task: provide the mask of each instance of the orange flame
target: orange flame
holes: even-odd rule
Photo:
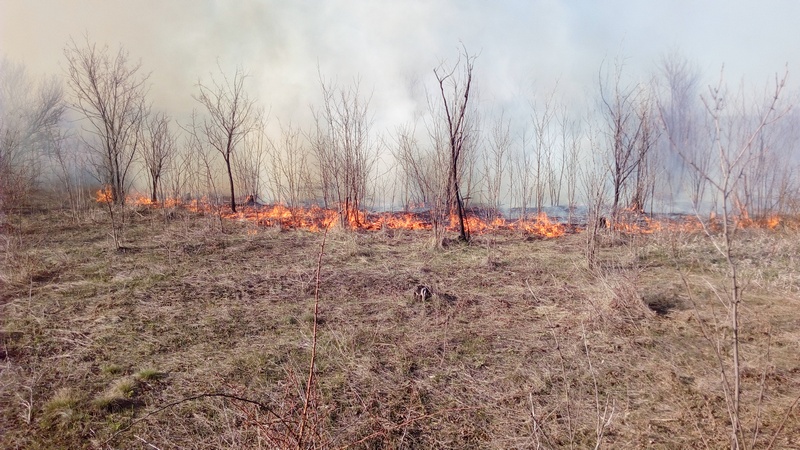
[[[531,222],[521,221],[520,223],[523,230],[529,233],[549,238],[555,238],[564,235],[566,230],[563,224],[551,222],[548,217],[544,212],[540,212],[537,216],[536,220]]]
[[[780,218],[778,216],[774,215],[772,216],[767,218],[765,224],[768,229],[773,230],[777,229],[781,222]]]
[[[335,226],[339,221],[339,212],[333,209],[316,206],[291,208],[282,204],[252,207],[244,206],[234,213],[224,208],[216,207],[205,197],[184,202],[179,199],[167,199],[162,202],[154,202],[146,196],[129,196],[127,200],[129,204],[145,207],[181,207],[193,212],[219,214],[225,218],[250,222],[269,227],[276,226],[286,229],[304,229],[312,231],[318,231]],[[565,234],[567,228],[562,224],[550,221],[546,214],[541,213],[533,220],[522,219],[511,221],[498,217],[491,220],[485,220],[473,215],[465,216],[465,225],[472,234],[482,234],[499,230],[515,230],[547,238],[559,237]],[[369,213],[360,211],[348,215],[346,222],[352,229],[373,230],[389,229],[400,230],[431,230],[433,226],[431,219],[424,213],[419,214],[407,212],[397,213]],[[111,196],[109,188],[97,192],[97,202],[109,201]],[[458,231],[458,217],[451,217],[446,230]]]
[[[110,186],[105,186],[105,187],[97,191],[95,195],[95,199],[97,203],[111,203],[113,198],[112,190]]]
[[[656,221],[649,217],[636,215],[637,216],[629,221],[623,220],[617,220],[613,225],[613,230],[629,234],[651,234],[662,229],[661,222]]]
[[[180,207],[193,212],[218,214],[224,218],[248,222],[267,227],[279,227],[283,229],[305,229],[311,231],[320,231],[337,225],[340,221],[339,210],[317,206],[303,207],[291,207],[281,204],[266,206],[243,206],[235,213],[222,206],[215,206],[205,197],[188,201],[173,198],[154,203],[146,196],[127,197],[128,204],[146,207]],[[504,230],[516,231],[544,238],[555,238],[565,235],[568,229],[566,225],[553,221],[542,211],[534,218],[525,218],[510,220],[500,217],[485,220],[475,215],[467,215],[464,219],[469,232],[477,235]],[[382,229],[405,230],[430,230],[434,227],[429,213],[369,213],[358,211],[347,216],[345,221],[350,228],[373,231]],[[610,226],[614,231],[632,234],[650,234],[664,230],[688,232],[702,231],[703,225],[699,220],[688,217],[677,220],[660,221],[640,214],[625,214]],[[746,216],[737,220],[737,226],[757,226],[775,230],[781,223],[781,219],[775,216],[755,221]],[[110,186],[96,192],[96,200],[100,203],[110,202],[112,197]],[[458,231],[458,217],[451,216],[446,227],[447,231]],[[571,226],[572,233],[578,230]]]
[[[432,224],[424,221],[416,215],[411,213],[398,213],[400,214],[388,215],[382,215],[378,216],[376,222],[382,227],[393,229],[418,230],[428,230],[432,229]]]

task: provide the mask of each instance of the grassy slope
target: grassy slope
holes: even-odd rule
[[[605,417],[602,441],[612,448],[682,448],[727,445],[727,414],[712,345],[700,334],[699,316],[713,337],[725,332],[724,313],[713,292],[723,287],[724,265],[703,236],[667,234],[635,237],[604,236],[600,271],[585,269],[582,234],[549,240],[531,240],[518,233],[478,236],[473,245],[431,250],[427,232],[331,233],[322,266],[318,348],[319,425],[327,447],[356,443],[363,448],[510,448],[594,446],[600,418]],[[12,218],[0,270],[0,430],[5,446],[38,448],[102,446],[112,435],[111,447],[143,447],[147,441],[162,448],[255,447],[270,433],[267,414],[242,402],[208,397],[167,408],[126,429],[130,422],[165,404],[199,393],[225,392],[258,401],[293,418],[310,357],[314,279],[321,234],[260,228],[180,213],[168,222],[160,213],[142,210],[132,214],[126,233],[131,252],[112,251],[102,211],[78,225],[55,212]],[[748,231],[740,236],[747,286],[743,316],[744,422],[753,429],[762,376],[766,379],[758,444],[766,444],[800,389],[800,330],[800,275],[796,258],[800,245],[795,231]],[[800,447],[800,419],[796,410],[788,419],[776,448]],[[431,286],[437,295],[426,301],[414,299],[413,290],[419,282]],[[685,287],[676,267],[684,272],[692,291]]]

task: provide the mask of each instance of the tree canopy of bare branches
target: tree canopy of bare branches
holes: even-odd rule
[[[613,193],[612,214],[616,215],[620,207],[626,189],[632,176],[635,176],[652,144],[652,130],[649,120],[650,109],[646,90],[639,84],[625,85],[622,76],[622,64],[617,62],[614,72],[609,79],[604,79],[600,72],[600,93],[602,114],[606,122],[606,130],[610,155],[610,171]],[[633,203],[640,203],[637,199]]]
[[[154,202],[158,201],[158,194],[162,177],[170,161],[174,156],[176,151],[176,143],[175,136],[170,129],[170,119],[165,113],[157,113],[146,121],[142,131],[144,133],[143,140],[143,145],[142,158],[148,174],[148,180],[151,191],[151,201]]]
[[[37,85],[28,75],[24,66],[3,58],[0,62],[0,209],[8,202],[21,197],[35,182],[40,171],[37,169],[40,158],[59,138],[59,123],[65,110],[62,85],[55,79],[46,79]]]
[[[262,188],[262,174],[266,161],[269,148],[269,144],[265,129],[267,121],[265,114],[261,112],[257,112],[253,118],[251,132],[247,133],[241,150],[237,152],[236,158],[234,158],[234,171],[240,187],[247,195],[248,201],[257,202]]]
[[[700,79],[699,70],[684,57],[678,54],[671,54],[663,58],[659,66],[659,76],[663,89],[658,100],[658,107],[661,124],[666,142],[665,148],[662,152],[662,159],[666,167],[667,181],[672,192],[687,192],[696,210],[706,196],[706,183],[700,173],[705,172],[711,162],[711,152],[705,151],[700,131],[703,121],[699,88]],[[691,165],[699,167],[702,171],[687,170]]]
[[[313,184],[313,178],[308,164],[309,148],[300,129],[290,124],[281,124],[280,140],[271,142],[267,148],[269,157],[270,177],[274,200],[288,206],[292,211],[299,206],[301,201],[311,200],[313,196],[312,188]]]
[[[756,200],[751,189],[754,183],[763,186],[782,174],[775,165],[771,171],[762,171],[771,155],[767,142],[771,141],[770,128],[787,115],[789,109],[780,103],[789,71],[780,78],[777,74],[773,85],[765,90],[763,98],[748,101],[743,91],[731,92],[728,88],[722,70],[718,83],[700,96],[705,115],[705,136],[693,146],[684,144],[683,139],[695,137],[687,131],[689,121],[681,120],[688,111],[681,96],[684,87],[693,87],[694,78],[679,61],[668,61],[665,71],[671,90],[672,103],[661,105],[661,118],[672,148],[678,153],[699,189],[708,189],[717,203],[711,212],[721,211],[721,233],[712,233],[706,222],[702,221],[706,234],[727,264],[727,286],[717,295],[728,314],[727,339],[720,338],[714,343],[721,376],[721,382],[730,422],[731,449],[747,448],[746,426],[742,424],[742,374],[744,363],[740,350],[741,329],[740,316],[744,287],[739,257],[734,250],[736,246],[737,220],[747,219],[751,200]],[[694,193],[694,206],[700,219],[698,204],[701,197]],[[724,352],[719,349],[729,347]]]
[[[391,147],[394,158],[397,162],[399,169],[402,173],[403,191],[403,203],[407,209],[412,204],[433,206],[438,200],[441,180],[445,178],[447,164],[441,160],[441,155],[435,151],[435,146],[424,146],[420,144],[416,136],[416,131],[413,126],[403,125],[396,130],[395,145]]]
[[[249,98],[244,89],[244,82],[247,76],[241,69],[237,69],[231,80],[223,74],[220,82],[213,78],[209,86],[198,81],[199,94],[196,99],[206,110],[208,114],[200,127],[200,133],[208,143],[222,156],[225,163],[230,187],[230,204],[232,211],[236,212],[235,184],[232,159],[239,145],[243,143],[246,136],[251,130],[254,101]]]
[[[490,136],[487,140],[487,150],[484,154],[484,176],[486,187],[486,197],[493,214],[499,214],[502,204],[505,175],[510,161],[509,155],[512,145],[510,120],[506,118],[503,111],[500,115],[494,122],[490,132]],[[513,177],[513,171],[509,174]]]
[[[448,68],[442,65],[434,69],[441,96],[443,109],[443,119],[446,123],[447,140],[449,152],[447,199],[451,215],[457,217],[459,228],[459,238],[464,241],[469,241],[469,234],[464,221],[464,204],[459,187],[459,172],[460,162],[466,142],[469,136],[468,121],[467,115],[473,76],[474,63],[476,56],[470,55],[464,47],[459,58],[453,66]]]
[[[369,115],[369,99],[363,99],[360,94],[358,81],[352,88],[339,89],[321,79],[324,102],[322,111],[314,113],[316,120],[316,134],[312,138],[312,147],[318,161],[324,199],[326,203],[331,202],[336,203],[342,225],[357,224],[359,220],[359,211],[367,194],[367,182],[376,160],[376,152],[370,140],[371,119]]]
[[[99,48],[96,44],[90,43],[87,36],[86,42],[79,46],[73,39],[64,50],[67,61],[68,84],[73,94],[72,107],[86,119],[87,125],[85,129],[89,133],[84,139],[93,156],[93,162],[98,180],[109,187],[113,203],[124,204],[128,175],[138,147],[141,145],[139,129],[145,116],[144,104],[146,95],[145,83],[148,77],[140,73],[141,65],[130,61],[128,52],[121,46],[114,55],[107,46]]]

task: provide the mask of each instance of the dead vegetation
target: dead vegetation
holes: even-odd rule
[[[718,448],[730,445],[729,425],[714,346],[726,355],[724,311],[713,292],[724,287],[726,267],[702,235],[668,230],[650,235],[600,234],[594,269],[587,269],[582,235],[532,241],[513,231],[474,236],[471,244],[432,250],[428,231],[330,232],[320,267],[318,309],[315,315],[316,272],[322,233],[264,228],[181,212],[168,216],[154,210],[141,209],[128,212],[125,253],[113,247],[101,209],[77,223],[55,211],[14,215],[0,247],[0,433],[9,448],[245,448],[349,448]],[[800,244],[795,230],[742,230],[738,256],[746,283],[741,317],[742,419],[750,447],[790,448],[800,446],[800,418],[793,406],[800,391],[797,324],[800,317]],[[314,383],[307,383],[317,324]],[[291,440],[301,421],[309,439]],[[414,295],[422,284],[432,295]]]

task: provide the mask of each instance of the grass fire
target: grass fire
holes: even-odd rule
[[[443,248],[431,247],[432,225],[423,213],[362,213],[349,229],[339,226],[339,209],[243,205],[235,212],[207,200],[158,202],[133,197],[111,212],[104,188],[94,196],[98,202],[77,221],[63,210],[42,207],[11,217],[3,249],[1,421],[9,446],[133,448],[145,441],[192,447],[289,447],[318,448],[406,446],[531,447],[585,447],[598,441],[615,448],[640,448],[658,442],[673,449],[722,444],[729,440],[719,356],[729,377],[730,342],[718,296],[728,280],[728,267],[707,236],[723,236],[720,219],[654,218],[628,212],[596,230],[594,264],[586,264],[592,225],[567,226],[540,215],[528,220],[483,219],[467,214],[470,243],[453,239]],[[775,226],[775,219],[731,221],[740,235],[741,276],[748,280],[746,324],[739,340],[742,420],[760,424],[757,441],[790,448],[800,432],[796,347],[800,278],[794,259],[798,251],[797,227],[786,217]],[[117,249],[107,228],[112,212],[122,224]],[[448,221],[444,233],[456,237],[458,228]]]
[[[155,208],[167,207],[171,208],[180,207],[192,212],[217,213],[226,218],[250,222],[267,227],[276,226],[286,229],[305,229],[311,231],[320,231],[334,226],[338,222],[339,209],[326,209],[318,206],[290,208],[282,204],[241,206],[237,212],[233,212],[228,208],[214,206],[206,199],[195,200],[184,202],[178,199],[169,199],[161,203],[152,201],[145,197],[132,197],[127,200],[137,205]],[[563,236],[567,231],[568,225],[552,222],[545,213],[539,213],[532,219],[523,218],[509,221],[501,217],[490,219],[482,219],[474,215],[467,217],[467,227],[471,232],[479,234],[500,230],[519,230],[529,234],[545,238],[553,238]],[[367,231],[375,231],[384,229],[397,230],[431,230],[433,226],[431,213],[420,213],[402,212],[366,213],[360,211],[346,218],[348,226],[353,229]],[[110,198],[106,190],[98,190],[95,197],[98,203],[107,203]],[[457,217],[450,216],[445,228],[453,232],[457,227]],[[570,226],[572,231],[578,230],[576,226]]]
[[[688,2],[660,2],[659,9],[629,5],[600,14],[579,2],[432,2],[224,2],[71,2],[0,2],[2,43],[57,71],[36,75],[11,58],[0,58],[0,448],[19,449],[215,448],[305,450],[358,449],[800,449],[800,94],[784,62],[800,55],[790,33],[768,34],[793,29],[790,3],[741,11],[729,6],[687,15]],[[710,62],[661,47],[643,62],[650,42],[679,37],[665,24],[679,17],[691,51],[713,41],[715,58],[727,37],[752,31],[733,54],[758,49],[751,64],[765,80],[740,77],[741,63],[704,73]],[[50,36],[64,39],[52,53]],[[770,73],[766,58],[782,61]],[[620,42],[634,44],[626,56]]]

